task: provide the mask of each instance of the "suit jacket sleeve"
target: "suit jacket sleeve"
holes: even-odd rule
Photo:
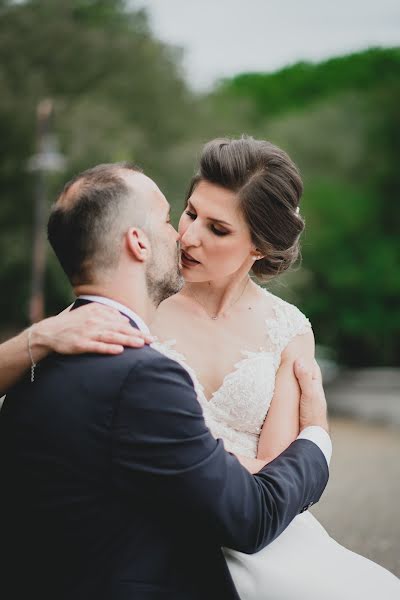
[[[315,444],[307,440],[297,440],[285,451],[256,475],[251,475],[233,455],[224,450],[223,442],[212,437],[206,425],[189,376],[181,366],[161,354],[139,360],[131,370],[121,390],[114,417],[113,440],[113,471],[114,483],[122,494],[158,503],[161,511],[181,511],[182,515],[206,524],[220,545],[250,553],[256,552],[277,537],[298,513],[319,499],[328,479],[328,467],[322,452]]]

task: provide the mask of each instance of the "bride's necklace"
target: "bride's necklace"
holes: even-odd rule
[[[189,292],[192,296],[195,301],[203,308],[208,317],[212,320],[216,320],[220,317],[217,315],[210,315],[208,311],[204,305],[199,299],[195,293],[191,288],[189,288]],[[240,300],[244,293],[250,280],[250,278],[248,278],[241,292],[237,298],[232,302],[222,314],[226,314],[228,310],[229,310]]]

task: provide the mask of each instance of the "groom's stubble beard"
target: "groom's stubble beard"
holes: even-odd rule
[[[183,288],[184,281],[180,271],[180,254],[178,246],[176,244],[175,252],[171,253],[170,247],[156,240],[152,239],[152,246],[154,251],[146,270],[146,280],[149,298],[155,307],[158,307],[160,303],[179,292]]]

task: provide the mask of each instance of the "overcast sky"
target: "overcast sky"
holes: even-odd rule
[[[316,61],[373,46],[400,46],[400,0],[179,0],[131,0],[131,4],[138,7],[147,6],[153,30],[159,38],[185,49],[184,68],[190,82],[195,89],[206,89],[218,78],[232,75],[245,71],[271,71],[300,60]]]

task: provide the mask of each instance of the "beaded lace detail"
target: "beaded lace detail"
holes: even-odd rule
[[[185,357],[174,348],[176,340],[169,340],[163,343],[155,342],[152,347],[182,365],[190,375],[199,401],[202,406],[205,420],[214,437],[223,439],[226,450],[251,457],[256,457],[259,436],[274,393],[276,373],[279,367],[283,350],[294,337],[311,331],[310,321],[294,306],[264,290],[272,306],[272,315],[265,320],[266,329],[265,344],[263,348],[255,352],[242,350],[243,358],[234,365],[234,369],[225,377],[219,389],[207,400],[204,390],[193,369],[187,362]]]

